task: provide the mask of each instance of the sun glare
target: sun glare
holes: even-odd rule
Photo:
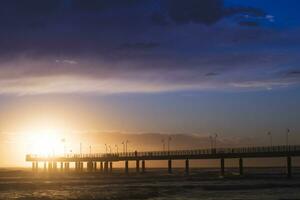
[[[26,134],[28,138],[29,142],[29,146],[28,153],[32,154],[36,154],[46,156],[56,155],[60,155],[64,153],[64,146],[63,142],[64,140],[60,132],[61,131],[50,129],[42,130],[31,130],[28,132]]]

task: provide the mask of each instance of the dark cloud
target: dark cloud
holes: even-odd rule
[[[215,76],[219,75],[219,73],[213,72],[208,72],[210,73],[207,73],[204,75],[208,77]]]
[[[121,49],[125,49],[129,50],[127,49],[136,50],[148,50],[156,48],[160,46],[160,44],[159,43],[151,42],[139,42],[137,43],[126,43],[121,45],[120,48]]]
[[[129,6],[130,6],[144,2],[146,1],[144,0],[102,0],[73,0],[70,6],[76,10],[93,11],[101,11],[106,9],[117,8],[123,8]]]
[[[46,0],[42,1],[38,0],[28,0],[24,1],[20,0],[3,0],[5,1],[1,1],[1,11],[2,15],[4,13],[8,14],[12,17],[16,16],[30,17],[34,16],[35,17],[40,16],[44,16],[55,13],[60,8],[62,1],[60,0]],[[11,13],[9,12],[13,12],[13,14]]]
[[[223,0],[89,0],[30,0],[24,1],[20,0],[0,1],[0,24],[1,28],[0,37],[0,85],[6,91],[25,91],[38,93],[45,84],[47,92],[57,91],[97,91],[101,92],[114,91],[163,91],[189,88],[229,87],[233,84],[241,86],[265,86],[264,79],[268,81],[267,85],[286,83],[288,80],[277,80],[279,75],[260,74],[260,67],[264,69],[273,67],[277,70],[277,65],[285,66],[292,56],[296,63],[298,60],[293,51],[281,54],[272,52],[269,47],[290,49],[300,43],[297,31],[284,37],[277,30],[264,28],[264,23],[256,27],[253,21],[258,23],[264,14],[260,9],[246,7],[231,7],[225,6]],[[80,76],[83,82],[76,88],[76,81]],[[247,75],[242,71],[252,70],[257,73]],[[47,87],[50,79],[52,83],[61,84]],[[153,25],[154,21],[164,26]],[[248,52],[252,47],[256,52]],[[22,88],[23,84],[30,89]],[[246,15],[254,15],[247,19]],[[250,27],[244,29],[240,25]]]
[[[166,25],[171,21],[177,24],[185,24],[190,22],[208,25],[214,24],[224,18],[238,14],[245,14],[257,16],[263,16],[265,13],[259,9],[247,7],[225,7],[223,0],[172,0],[87,0],[45,0],[41,1],[37,0],[6,0],[1,1],[0,14],[1,18],[0,20],[1,26],[4,26],[15,29],[27,27],[30,28],[43,28],[52,23],[60,24],[67,21],[75,26],[79,26],[91,23],[91,19],[86,17],[86,13],[93,16],[93,21],[101,21],[103,18],[103,12],[109,11],[110,19],[105,24],[115,23],[118,19],[120,24],[123,18],[127,19],[127,23],[133,24],[142,19],[147,23],[150,19],[157,24]],[[138,14],[133,18],[127,18],[130,12]]]
[[[265,11],[262,10],[262,9],[251,7],[234,6],[234,7],[225,8],[224,10],[224,14],[225,16],[229,16],[237,14],[246,14],[244,15],[248,14],[251,15],[255,17],[264,17],[266,15]]]
[[[208,25],[212,24],[219,20],[224,16],[224,12],[223,9],[224,9],[222,0],[189,0],[185,1],[179,0],[169,0],[168,3],[168,13],[171,19],[177,23],[181,24],[182,23],[188,23],[190,22],[207,24]]]
[[[165,13],[161,12],[162,13],[154,13],[152,17],[153,21],[158,24],[162,25],[166,24],[169,19],[177,24],[195,23],[208,25],[212,25],[226,17],[232,16],[238,14],[246,14],[256,16],[263,16],[266,14],[261,10],[256,8],[246,7],[225,7],[223,0],[184,0],[186,1],[179,0],[168,0],[163,3],[165,7]]]
[[[239,25],[244,26],[254,27],[258,27],[260,24],[258,22],[254,21],[241,21],[240,20]]]
[[[78,11],[102,11],[108,9],[118,8],[122,8],[133,5],[138,4],[146,1],[132,0],[87,0],[89,1],[83,0],[42,0],[44,1],[36,0],[25,0],[27,1],[19,0],[2,0],[1,3],[1,9],[2,13],[7,13],[13,11],[15,12],[14,15],[20,15],[25,17],[34,16],[46,16],[50,14],[58,14],[59,12]]]
[[[289,76],[300,76],[300,71],[291,71],[286,74]]]
[[[167,17],[163,13],[157,12],[153,12],[155,13],[152,13],[151,20],[155,23],[153,24],[164,26],[169,24]]]
[[[199,147],[204,148],[210,148],[211,145],[210,142],[209,134],[205,134],[201,133],[193,134],[184,133],[180,134],[172,134],[172,135],[164,133],[133,133],[111,132],[89,132],[87,133],[81,133],[84,137],[88,137],[91,143],[92,142],[96,141],[100,143],[106,142],[107,143],[114,143],[117,141],[123,142],[121,141],[129,140],[131,144],[131,148],[138,149],[141,151],[150,150],[152,149],[161,150],[161,144],[158,142],[165,138],[172,137],[172,145],[177,147],[175,149],[199,149]],[[234,146],[238,146],[245,143],[248,144],[254,141],[249,141],[249,138],[246,139],[242,138],[235,139],[231,138],[227,138],[227,140],[222,139],[218,139],[218,145],[225,147]]]

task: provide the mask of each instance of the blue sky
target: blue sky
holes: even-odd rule
[[[0,23],[3,27],[1,35],[1,78],[2,94],[38,94],[61,93],[149,93],[194,90],[255,90],[279,88],[299,84],[299,36],[297,2],[271,1],[236,1],[208,0],[170,1],[150,0],[138,1],[132,0],[122,1],[116,0],[112,1],[96,0],[85,2],[81,0],[67,1],[59,0],[42,2],[31,0],[25,3],[18,1],[3,1],[2,12],[3,17]]]
[[[94,0],[90,1],[76,0],[71,1],[63,0],[28,1],[8,0],[1,1],[0,38],[0,107],[4,110],[1,116],[2,125],[8,123],[5,116],[11,114],[13,120],[23,109],[33,106],[41,111],[33,114],[36,119],[49,106],[55,105],[70,112],[83,112],[92,119],[77,129],[98,129],[140,132],[156,132],[209,134],[216,131],[225,135],[257,136],[271,129],[281,134],[288,127],[293,130],[300,131],[296,120],[300,118],[299,105],[300,59],[299,55],[300,33],[299,1],[295,0],[242,0],[184,0],[145,0],[141,1],[129,0]],[[97,123],[99,118],[104,121],[100,127]],[[55,116],[59,119],[64,117],[57,112]]]

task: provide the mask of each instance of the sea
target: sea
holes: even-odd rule
[[[285,169],[269,168],[246,168],[244,177],[239,176],[236,169],[227,169],[225,177],[219,177],[219,169],[208,168],[206,169],[191,169],[190,174],[186,176],[183,169],[174,169],[172,174],[168,174],[166,169],[147,169],[146,173],[136,173],[132,168],[127,176],[122,169],[116,169],[110,174],[103,174],[99,172],[91,173],[76,173],[72,172],[68,173],[34,173],[29,169],[0,169],[0,199],[7,200],[11,199],[26,200],[61,200],[65,199],[78,200],[87,200],[91,199],[100,200],[124,200],[128,199],[139,200],[300,200],[300,169],[294,169],[294,174],[292,179],[286,178]]]

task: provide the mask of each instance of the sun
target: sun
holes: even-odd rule
[[[62,135],[60,131],[55,129],[53,129],[47,128],[49,129],[37,130],[30,130],[26,133],[28,141],[29,146],[28,149],[28,153],[38,155],[45,156],[49,156],[60,155],[64,153],[64,143],[63,145],[64,140]]]

